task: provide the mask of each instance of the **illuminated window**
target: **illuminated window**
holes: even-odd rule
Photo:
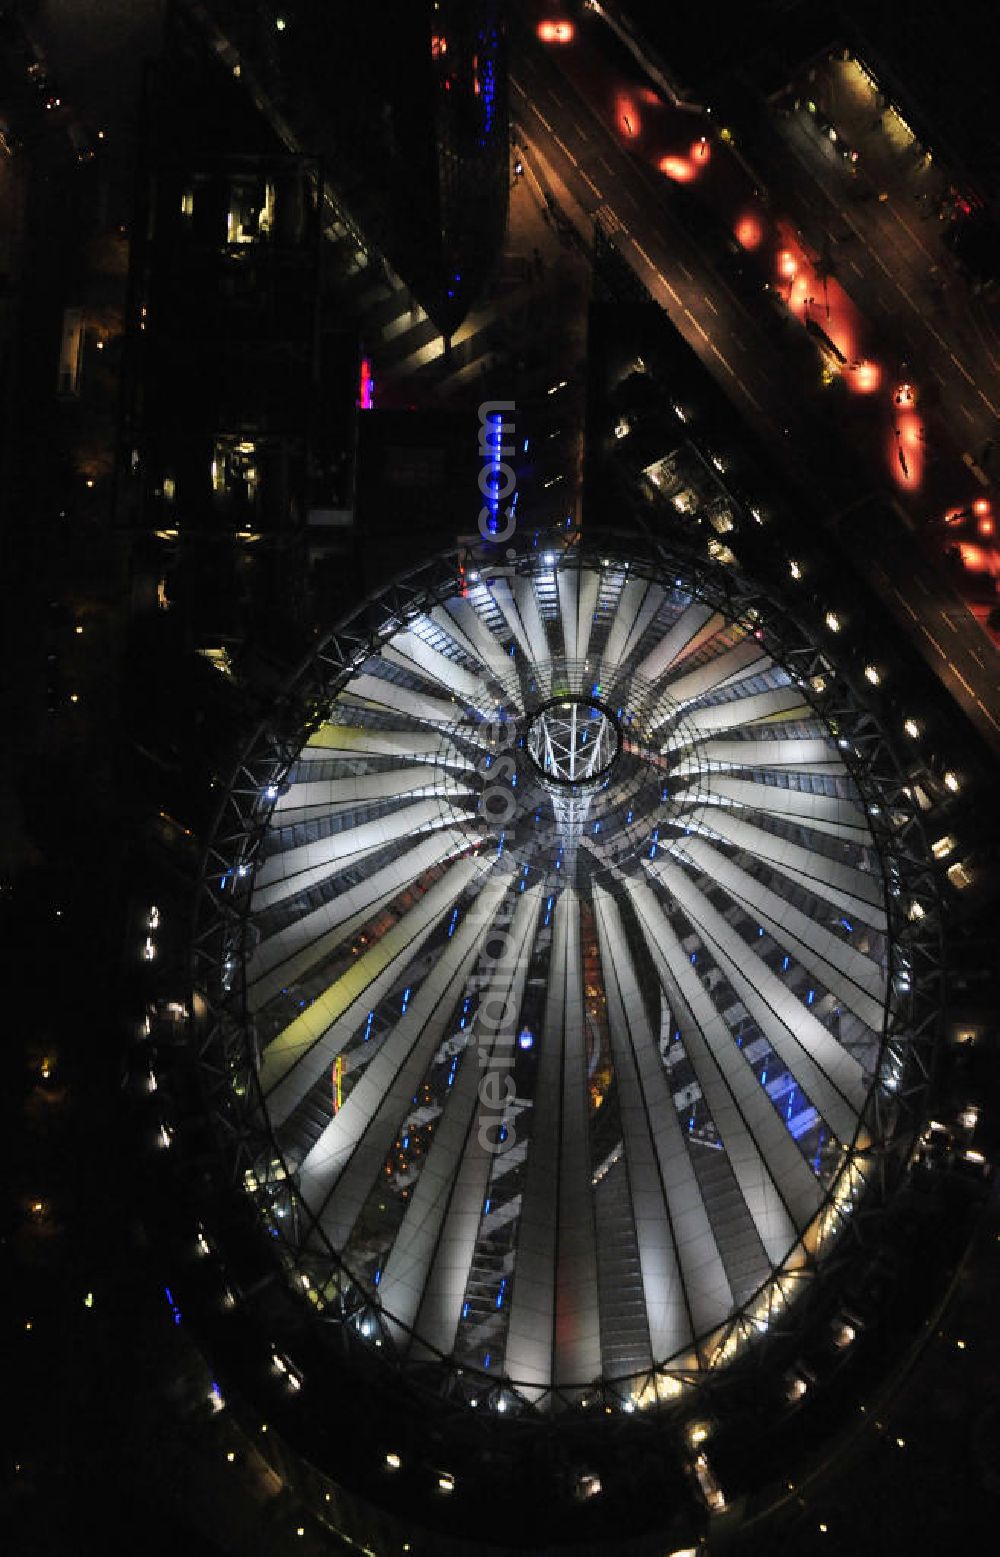
[[[214,446],[211,467],[212,489],[219,494],[227,493],[252,503],[257,496],[258,472],[255,460],[257,449],[255,442],[248,440],[238,440],[230,437],[217,439]]]
[[[255,181],[247,183],[241,181],[231,184],[229,207],[227,213],[227,242],[232,245],[241,245],[254,243],[273,226],[274,206],[274,189],[270,184],[262,186]]]
[[[264,197],[264,202],[260,212],[258,227],[259,234],[263,236],[271,232],[274,225],[276,192],[274,183],[268,180],[265,184]]]
[[[246,231],[243,226],[240,211],[230,208],[227,213],[227,243],[232,244],[249,243],[253,241],[253,234]]]

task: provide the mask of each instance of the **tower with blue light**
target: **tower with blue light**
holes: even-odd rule
[[[436,327],[450,340],[484,290],[502,250],[507,225],[509,178],[509,132],[505,0],[411,0],[405,5],[369,6],[364,13],[343,13],[345,76],[338,81],[338,102],[349,123],[350,152],[371,193],[377,193],[373,214],[379,246]]]
[[[435,32],[432,42],[441,245],[444,286],[438,314],[431,313],[446,335],[454,332],[485,283],[501,250],[506,227],[508,203],[509,126],[503,6],[495,0],[441,0],[431,10]]]

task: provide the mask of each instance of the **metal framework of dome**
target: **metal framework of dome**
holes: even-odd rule
[[[729,571],[610,549],[531,553],[481,577],[445,557],[384,594],[318,649],[289,700],[308,709],[302,737],[263,731],[239,770],[210,858],[200,951],[210,993],[216,1106],[243,1125],[243,1181],[273,1230],[302,1299],[405,1367],[447,1372],[469,1403],[542,1413],[602,1396],[629,1412],[675,1398],[745,1353],[796,1303],[883,1174],[906,1095],[924,1072],[914,961],[931,917],[909,911],[927,883],[908,839],[915,808],[887,767],[880,734],[833,668],[764,595]]]

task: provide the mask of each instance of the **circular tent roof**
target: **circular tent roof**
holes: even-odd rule
[[[901,984],[887,920],[887,880],[864,797],[806,679],[790,674],[762,596],[731,609],[693,576],[669,577],[641,562],[569,554],[525,557],[505,576],[454,573],[404,613],[385,605],[366,652],[357,652],[282,783],[266,789],[269,823],[258,841],[240,993],[252,1064],[246,1086],[269,1147],[246,1182],[273,1223],[311,1300],[406,1361],[461,1371],[464,1396],[503,1411],[582,1402],[596,1382],[627,1411],[665,1399],[744,1352],[816,1269],[865,1191],[900,1066],[884,1035]]]

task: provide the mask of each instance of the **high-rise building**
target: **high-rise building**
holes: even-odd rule
[[[502,246],[507,221],[509,146],[505,24],[503,0],[390,0],[387,4],[337,8],[337,14],[321,21],[325,67],[333,76],[328,112],[337,123],[356,182],[349,194],[360,218],[428,314],[447,337],[453,333],[486,283]]]

